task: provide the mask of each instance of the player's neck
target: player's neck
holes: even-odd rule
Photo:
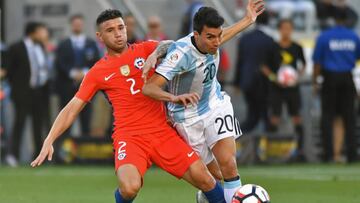
[[[191,41],[195,48],[202,54],[206,55],[207,54],[204,50],[203,52],[200,47],[198,42],[197,41],[193,35],[191,38]]]
[[[291,38],[282,38],[280,41],[280,45],[283,47],[289,47],[292,43],[292,42]]]
[[[119,56],[125,52],[128,48],[128,45],[127,45],[121,50],[115,50],[108,48],[107,47],[107,52],[108,56]]]

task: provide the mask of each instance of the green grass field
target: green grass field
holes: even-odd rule
[[[113,192],[116,186],[116,179],[112,167],[70,166],[47,166],[34,169],[27,167],[15,168],[0,167],[0,203],[114,203]],[[360,164],[350,165],[351,166],[325,165],[257,166],[245,167],[241,167],[240,171],[243,183],[256,183],[266,188],[270,195],[272,203],[360,203]],[[155,168],[148,171],[145,177],[145,181],[144,186],[134,202],[139,203],[190,203],[195,202],[194,196],[196,190],[183,181],[179,181],[171,176]]]

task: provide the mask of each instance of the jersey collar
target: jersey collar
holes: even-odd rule
[[[198,52],[204,55],[208,54],[203,52],[197,47],[194,36],[191,36],[191,42],[194,47],[195,47]]]

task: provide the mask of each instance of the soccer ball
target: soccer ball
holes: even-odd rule
[[[298,81],[298,74],[296,70],[290,66],[281,66],[277,73],[277,81],[282,85],[286,87],[292,87],[296,85]]]
[[[260,186],[252,184],[246,184],[238,189],[235,193],[232,199],[232,203],[270,203],[270,199],[268,194],[265,189]]]

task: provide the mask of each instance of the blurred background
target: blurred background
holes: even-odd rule
[[[241,125],[243,136],[237,140],[239,172],[243,183],[253,183],[261,185],[269,192],[272,202],[285,203],[317,202],[321,203],[340,202],[359,203],[360,172],[359,168],[360,142],[360,81],[359,46],[360,23],[358,19],[360,12],[360,0],[265,0],[267,12],[259,17],[256,23],[227,43],[221,49],[221,60],[218,72],[218,79],[223,89],[231,95],[235,113]],[[0,7],[0,63],[0,202],[16,203],[113,202],[113,190],[118,186],[113,171],[113,151],[111,139],[112,121],[111,108],[102,93],[98,93],[83,111],[76,122],[56,143],[54,160],[37,169],[30,168],[28,164],[37,155],[55,117],[75,93],[84,75],[105,52],[104,47],[95,37],[95,21],[99,13],[108,8],[117,8],[124,14],[129,44],[148,40],[179,39],[192,31],[192,18],[198,9],[204,5],[216,8],[225,19],[225,27],[235,23],[245,15],[247,0],[0,0]],[[194,202],[196,190],[182,181],[178,181],[153,166],[145,176],[146,182],[135,202]],[[264,67],[269,68],[267,74],[261,71]],[[324,41],[329,44],[328,49],[324,48]],[[347,54],[338,54],[344,50]]]
[[[244,134],[238,141],[238,160],[240,164],[309,162],[314,163],[322,162],[343,163],[357,161],[360,153],[360,142],[359,96],[343,98],[338,94],[338,100],[351,100],[350,104],[337,104],[338,110],[332,114],[322,114],[322,105],[329,100],[322,101],[321,85],[323,80],[322,75],[313,79],[313,55],[318,36],[327,30],[336,26],[334,8],[345,8],[347,14],[343,24],[349,30],[359,36],[360,26],[358,18],[360,11],[360,1],[354,0],[266,0],[267,14],[256,24],[244,31],[221,48],[221,61],[217,79],[223,84],[223,89],[231,95],[236,116],[240,122]],[[40,150],[41,144],[57,114],[72,97],[86,72],[105,52],[104,47],[95,37],[95,21],[98,14],[106,8],[116,8],[122,11],[127,28],[129,44],[151,39],[158,40],[169,39],[176,40],[192,31],[192,16],[203,5],[215,7],[225,19],[227,27],[245,16],[247,0],[241,0],[119,0],[1,0],[0,4],[1,8],[1,52],[0,133],[1,165],[16,166],[29,163]],[[111,107],[99,92],[69,131],[56,143],[56,163],[112,163],[112,147],[110,138],[112,125]],[[261,76],[253,81],[243,80],[249,75],[258,73],[255,61],[261,60],[250,52],[255,49],[261,54],[271,56],[278,51],[282,58],[280,63],[274,67],[276,85],[266,77]],[[268,43],[251,38],[257,31],[261,31],[277,47],[268,53],[264,52]],[[360,94],[360,70],[354,66],[351,70],[354,83]],[[355,125],[347,125],[348,119],[353,119]],[[342,112],[343,107],[347,110],[346,114]],[[320,128],[323,122],[326,127]],[[261,86],[248,85],[254,83]]]

